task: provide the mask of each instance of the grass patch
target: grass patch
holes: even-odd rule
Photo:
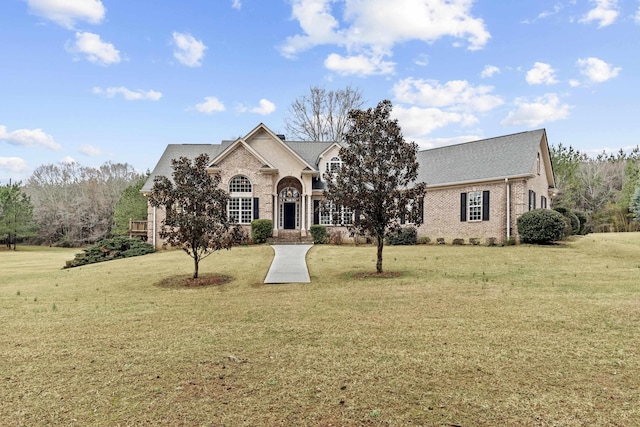
[[[153,254],[62,270],[59,266],[75,252],[68,249],[27,249],[0,253],[0,416],[1,424],[20,426],[61,425],[339,425],[343,426],[438,425],[564,425],[640,425],[640,328],[639,233],[582,236],[562,246],[520,246],[500,247],[434,245],[385,248],[384,268],[402,275],[372,280],[352,276],[375,272],[375,247],[315,245],[307,255],[312,284],[262,285],[274,252],[267,246],[240,247],[215,253],[201,262],[200,272],[204,277],[227,276],[230,281],[189,292],[180,287],[154,286],[168,277],[190,277],[193,260],[179,251],[161,251]]]

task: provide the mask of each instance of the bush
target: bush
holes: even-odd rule
[[[442,245],[445,244],[445,238],[441,237],[438,237],[436,240],[436,241],[438,245]]]
[[[342,245],[343,243],[343,233],[342,231],[338,229],[339,230],[334,230],[328,234],[328,241],[330,244],[337,245]]]
[[[580,225],[580,221],[577,215],[570,209],[562,207],[558,207],[553,209],[558,212],[564,216],[567,220],[569,226],[565,230],[565,235],[572,235],[579,234],[581,226]]]
[[[452,240],[452,244],[455,245],[464,245],[464,239],[459,238],[455,238]]]
[[[315,244],[322,244],[327,242],[327,229],[325,226],[321,225],[311,225],[310,230],[311,235],[312,235],[314,245]]]
[[[517,219],[517,227],[521,242],[525,243],[542,244],[549,244],[553,242],[561,240],[564,235],[564,231],[566,223],[563,215],[555,210],[543,209],[537,209],[525,213]]]
[[[82,252],[77,254],[73,260],[66,262],[64,268],[69,268],[116,259],[138,256],[150,253],[155,252],[155,248],[150,244],[137,239],[133,239],[126,237],[117,237],[109,239],[104,239],[89,247]]]
[[[487,246],[497,246],[497,238],[495,237],[490,237],[486,239]]]
[[[431,239],[427,236],[422,236],[417,239],[417,243],[421,245],[426,245],[430,243],[431,241]]]
[[[586,235],[588,231],[587,228],[587,224],[588,218],[585,212],[581,211],[574,211],[574,213],[578,219],[580,224],[580,228],[578,234],[581,235]]]
[[[251,222],[251,236],[252,240],[256,243],[262,243],[266,242],[268,238],[272,236],[273,228],[273,223],[271,220],[263,219],[256,219]]]
[[[389,245],[415,245],[417,242],[417,229],[414,227],[404,227],[396,230],[387,234],[386,239],[386,243]]]

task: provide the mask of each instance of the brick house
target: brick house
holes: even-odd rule
[[[424,222],[418,229],[418,236],[428,236],[434,241],[440,237],[450,244],[453,239],[464,239],[467,244],[472,239],[485,243],[490,238],[501,244],[512,238],[517,238],[516,219],[523,213],[534,208],[547,208],[555,185],[545,129],[541,129],[439,148],[420,151],[417,156],[420,166],[418,180],[428,183],[424,201]],[[154,177],[159,175],[172,176],[171,159],[184,156],[192,159],[205,152],[212,159],[207,171],[221,176],[221,186],[230,194],[229,215],[234,221],[248,227],[253,219],[272,219],[274,237],[307,237],[312,224],[323,224],[347,232],[346,227],[336,227],[331,224],[336,213],[345,225],[352,220],[349,212],[321,212],[318,207],[323,197],[323,172],[340,166],[339,143],[287,141],[283,135],[277,135],[262,123],[245,136],[232,141],[223,141],[219,144],[172,144],[167,147],[141,191],[145,194],[151,190]],[[162,243],[158,232],[165,213],[160,209],[148,207],[148,241],[159,247]]]

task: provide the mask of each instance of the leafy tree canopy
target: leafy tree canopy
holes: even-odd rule
[[[326,193],[327,203],[349,208],[357,214],[354,223],[350,228],[355,232],[376,237],[378,247],[376,269],[378,273],[382,272],[382,254],[385,235],[389,232],[399,228],[401,218],[417,226],[422,223],[422,203],[426,183],[416,183],[419,165],[416,158],[418,144],[405,142],[397,121],[390,118],[393,103],[384,99],[376,107],[365,110],[352,110],[349,114],[349,127],[345,135],[346,146],[341,149],[339,154],[343,165],[334,173],[328,172],[325,176],[328,186]]]
[[[144,175],[146,176],[142,176],[134,183],[125,188],[115,206],[114,210],[112,234],[125,236],[129,233],[129,220],[145,220],[147,217],[147,199],[140,191],[147,179],[149,174]]]
[[[8,184],[0,187],[0,239],[5,240],[8,247],[12,244],[15,251],[18,239],[34,236],[36,227],[32,220],[33,212],[33,206],[28,195],[23,192],[20,183]]]
[[[226,192],[218,187],[220,180],[219,175],[209,175],[207,171],[209,156],[203,153],[193,160],[183,157],[171,160],[173,171],[172,180],[165,176],[154,177],[154,184],[148,199],[151,206],[165,208],[166,218],[162,221],[160,235],[169,245],[182,248],[194,261],[194,270],[193,279],[198,278],[199,261],[216,251],[222,249],[229,249],[247,237],[240,226],[232,227],[227,218],[227,208],[228,196]]]

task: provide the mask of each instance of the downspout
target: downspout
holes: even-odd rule
[[[506,195],[506,230],[507,242],[510,240],[511,236],[511,219],[510,196],[510,184],[507,177],[506,179],[505,177]]]
[[[156,208],[154,205],[153,212],[153,223],[152,227],[153,235],[152,241],[153,239],[153,247],[156,248]]]

